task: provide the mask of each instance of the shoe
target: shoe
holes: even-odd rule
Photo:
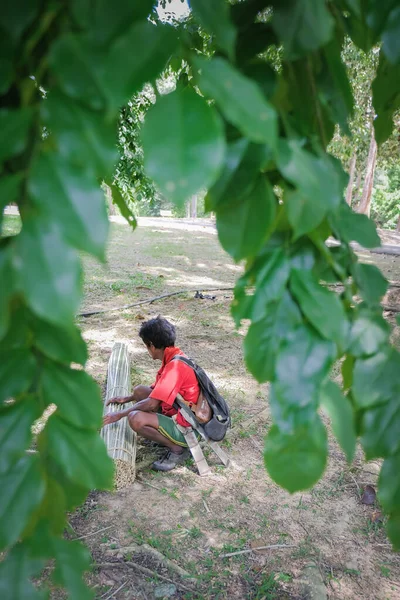
[[[170,450],[160,459],[156,461],[151,465],[154,470],[166,472],[170,471],[187,460],[189,458],[190,454],[189,450],[185,449],[182,453],[176,453]]]

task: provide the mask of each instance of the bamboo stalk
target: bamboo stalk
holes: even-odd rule
[[[102,428],[101,433],[106,445],[109,456],[116,462],[116,481],[117,487],[123,487],[133,482],[135,477],[135,468],[137,444],[137,438],[136,434],[130,427],[127,419],[123,418],[115,423],[110,424]],[[111,398],[117,396],[127,396],[131,394],[130,371],[130,365],[127,344],[118,342],[114,344],[108,365],[107,380],[107,386],[103,414],[124,410],[133,404],[129,403],[122,405],[112,405],[106,406],[106,402]]]

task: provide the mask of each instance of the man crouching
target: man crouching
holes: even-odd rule
[[[200,390],[195,373],[191,367],[179,360],[171,360],[177,355],[185,356],[181,350],[175,346],[176,334],[175,327],[165,319],[159,316],[142,324],[139,334],[153,360],[160,360],[162,364],[154,384],[150,386],[140,385],[136,386],[132,395],[127,397],[117,397],[109,399],[107,404],[123,404],[129,402],[135,402],[135,407],[105,415],[103,421],[103,426],[116,422],[122,418],[127,417],[131,428],[140,436],[166,446],[169,450],[162,458],[153,463],[153,469],[161,471],[169,471],[185,461],[189,455],[184,437],[177,427],[176,423],[184,427],[190,427],[189,423],[184,419],[180,412],[173,407],[177,394],[181,395],[184,400],[192,404],[196,404],[199,398]]]

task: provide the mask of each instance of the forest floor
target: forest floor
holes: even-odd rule
[[[157,454],[153,446],[139,444],[137,478],[133,484],[120,491],[92,493],[84,505],[69,518],[75,537],[84,536],[97,568],[88,576],[97,599],[150,600],[175,591],[159,588],[166,582],[156,578],[156,573],[173,581],[176,587],[174,599],[233,599],[240,600],[301,599],[307,597],[304,584],[307,567],[314,565],[330,600],[400,600],[400,555],[393,553],[384,530],[384,520],[377,505],[367,506],[360,501],[366,485],[376,487],[380,461],[366,462],[359,447],[352,465],[348,466],[340,448],[329,433],[329,463],[323,478],[311,491],[290,495],[272,482],[263,466],[263,439],[271,423],[268,407],[268,385],[258,385],[245,368],[242,353],[243,330],[236,331],[230,315],[231,291],[208,292],[216,299],[199,299],[194,297],[196,289],[230,288],[241,271],[221,248],[212,226],[180,227],[161,221],[142,223],[134,233],[126,224],[112,223],[107,265],[103,266],[90,257],[85,257],[85,284],[84,311],[116,307],[181,289],[190,290],[185,294],[132,308],[79,319],[89,347],[88,370],[105,390],[107,364],[113,344],[118,340],[128,343],[131,359],[132,385],[152,382],[159,365],[151,360],[137,334],[142,320],[161,314],[177,325],[178,345],[207,371],[232,408],[233,426],[223,444],[233,463],[226,469],[211,455],[212,475],[199,478],[191,461],[168,474],[155,474],[148,466]],[[196,578],[186,580],[150,553],[131,550],[129,561],[154,571],[152,576],[124,563],[121,548],[144,544],[157,550]],[[390,280],[400,281],[400,257],[364,253],[361,259],[378,265]],[[240,554],[224,559],[223,554],[275,543],[289,547]],[[398,290],[385,299],[386,304],[399,304]],[[386,313],[393,326],[395,339],[400,337],[392,314]],[[329,419],[323,416],[330,432]]]

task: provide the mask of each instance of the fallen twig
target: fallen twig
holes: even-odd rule
[[[128,582],[126,581],[121,584],[119,588],[118,588],[113,592],[109,595],[107,596],[105,600],[108,600],[114,596],[124,587],[125,587]]]
[[[90,311],[79,313],[76,317],[87,317],[99,314],[101,314],[118,310],[125,310],[134,307],[149,303],[152,303],[159,300],[174,296],[189,293],[209,291],[231,291],[235,289],[232,287],[228,287],[226,288],[204,288],[196,290],[197,289],[189,289],[181,290],[160,295],[152,298],[121,306],[112,308],[94,311]]]
[[[160,552],[154,548],[145,543],[143,544],[132,544],[128,546],[115,549],[111,549],[109,552],[112,554],[116,554],[120,553],[124,555],[132,553],[144,553],[150,555],[157,560],[166,567],[176,572],[179,576],[188,580],[196,580],[193,576],[181,567],[166,557]]]
[[[113,525],[111,525],[106,527],[82,536],[75,538],[74,541],[75,541],[91,537],[97,534],[107,530],[113,527]]]
[[[123,568],[124,566],[128,566],[142,572],[148,576],[153,577],[157,577],[161,580],[171,583],[184,590],[190,592],[194,591],[193,590],[179,582],[170,579],[166,577],[161,575],[155,571],[131,561],[125,561],[127,562],[103,563],[99,563],[93,566],[96,568]]]
[[[163,492],[163,489],[159,487],[154,485],[151,483],[140,478],[137,478],[137,481],[142,484],[146,485],[161,492]]]
[[[270,545],[257,547],[239,551],[223,554],[219,555],[219,558],[226,558],[238,555],[246,554],[261,550],[271,549],[290,548],[295,547],[295,545],[284,545],[277,544],[273,545]]]
[[[203,497],[202,501],[207,513],[210,513],[211,512],[210,509],[207,504],[204,498]]]

